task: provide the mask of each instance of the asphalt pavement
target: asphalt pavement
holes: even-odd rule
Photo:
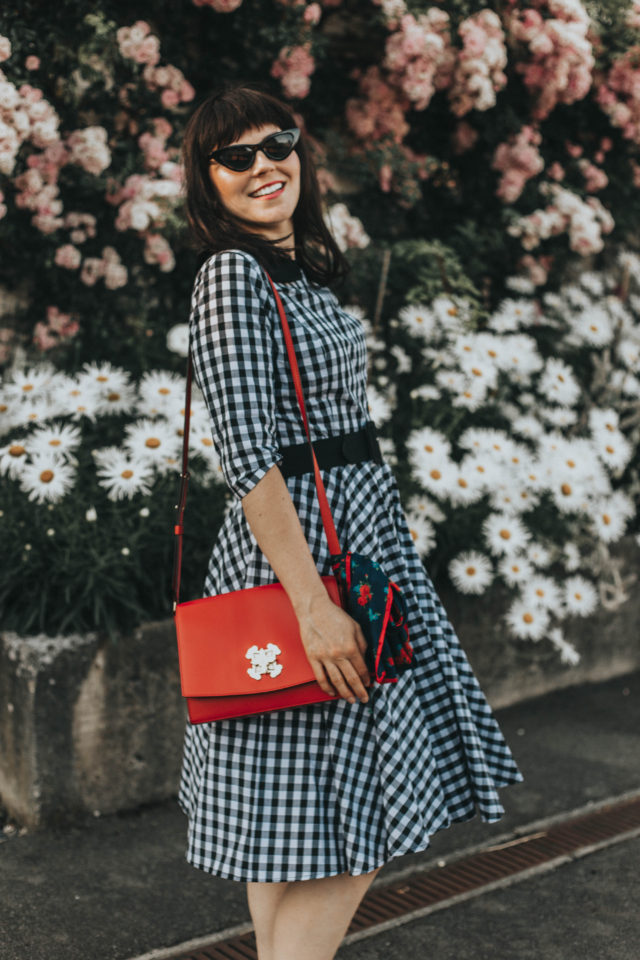
[[[125,960],[249,922],[244,884],[213,877],[191,867],[184,858],[187,823],[174,798],[164,803],[82,822],[65,830],[22,833],[6,825],[0,841],[0,960]],[[535,956],[536,960],[638,960],[640,953],[638,840],[629,840],[498,890],[492,891],[339,949],[338,960],[404,960],[410,954],[418,960],[526,960]],[[500,791],[506,814],[499,823],[487,824],[479,818],[436,832],[427,851],[393,860],[381,871],[375,885],[391,879],[399,871],[429,869],[439,860],[475,846],[494,843],[527,825],[640,789],[640,676],[640,672],[600,683],[565,689],[497,711],[496,715],[525,780]]]

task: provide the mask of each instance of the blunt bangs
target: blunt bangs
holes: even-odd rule
[[[250,128],[273,124],[283,129],[297,126],[294,115],[269,95],[243,88],[223,93],[207,102],[202,114],[199,142],[201,157],[206,166],[208,156],[212,150],[225,146],[237,140]]]

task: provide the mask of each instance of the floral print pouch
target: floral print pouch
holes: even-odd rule
[[[399,586],[385,575],[378,563],[358,553],[348,551],[343,553],[331,555],[331,564],[345,602],[345,610],[360,624],[367,642],[365,661],[373,678],[379,683],[397,682],[399,673],[410,667],[413,659],[413,650],[409,641],[406,600]]]

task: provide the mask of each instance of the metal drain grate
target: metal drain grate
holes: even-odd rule
[[[595,812],[575,817],[553,825],[543,831],[527,835],[465,857],[448,865],[413,875],[405,879],[372,888],[365,897],[352,920],[347,936],[354,934],[429,906],[453,898],[575,852],[601,843],[640,828],[640,796],[600,808]],[[247,933],[189,953],[176,954],[172,960],[257,960],[254,933]]]

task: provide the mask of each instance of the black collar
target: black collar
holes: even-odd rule
[[[269,273],[274,282],[281,283],[292,282],[302,279],[303,275],[302,269],[299,263],[288,257],[281,259],[268,270]]]

